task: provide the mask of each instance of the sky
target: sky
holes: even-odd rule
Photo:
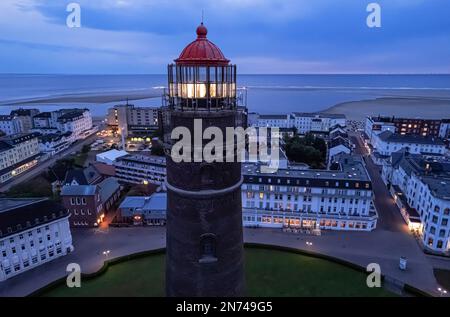
[[[195,32],[204,11],[204,21],[209,31],[208,38],[221,48],[226,57],[239,67],[240,73],[255,74],[392,73],[450,73],[450,0],[213,0],[80,0],[76,1],[56,0],[0,0],[0,73],[129,74],[164,74],[168,64],[178,57],[183,48],[196,37]],[[365,8],[371,1],[381,5],[381,28],[369,28],[366,23],[368,13]],[[65,8],[72,2],[77,2],[81,9],[81,28],[69,28],[66,24],[68,13]]]

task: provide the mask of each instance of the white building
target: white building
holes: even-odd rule
[[[56,119],[55,121],[53,116],[51,112],[43,112],[38,114],[33,117],[33,128],[36,129],[56,129]]]
[[[33,126],[33,118],[34,116],[39,114],[41,112],[37,109],[30,109],[18,108],[20,109],[12,110],[10,114],[10,115],[18,118],[22,123],[23,133],[28,133],[32,132]]]
[[[47,200],[25,199],[0,199],[0,282],[60,257],[65,255],[73,251],[72,238],[68,219],[70,215],[64,207],[52,201]]]
[[[367,117],[365,123],[365,129],[364,131],[368,140],[369,143],[372,143],[374,137],[383,132],[388,131],[395,133],[396,131],[396,127],[394,123],[387,119],[383,120],[382,117]]]
[[[250,126],[261,127],[295,128],[296,128],[298,133],[303,134],[312,132],[327,133],[334,127],[338,125],[342,127],[346,127],[346,119],[345,115],[341,114],[313,113],[296,113],[284,115],[261,115],[253,113],[250,113],[248,117],[249,123]]]
[[[83,139],[95,132],[90,111],[87,109],[62,109],[57,111],[40,113],[33,117],[33,131],[43,134],[47,134],[66,133],[71,132],[72,143],[73,142],[80,139]]]
[[[315,113],[293,113],[293,125],[297,130],[301,134],[305,134],[311,132],[329,132],[333,127],[338,125],[342,127],[346,127],[346,119],[345,115],[341,114]]]
[[[6,135],[12,135],[22,133],[24,132],[22,122],[18,117],[7,115],[0,115],[0,131],[4,133]]]
[[[443,119],[440,126],[439,137],[445,140],[446,139],[450,139],[450,119]]]
[[[6,137],[0,139],[0,183],[3,183],[35,166],[38,162],[40,152],[37,134],[31,133],[33,134],[22,134]]]
[[[129,153],[123,150],[119,150],[113,149],[96,155],[96,161],[99,162],[104,163],[108,165],[113,165],[116,161],[118,159],[124,156],[130,155],[129,154]]]
[[[417,135],[405,135],[395,134],[389,131],[385,131],[374,136],[372,142],[373,151],[378,153],[383,156],[389,156],[393,153],[405,148],[412,154],[419,154],[424,153],[445,155],[446,149],[445,143],[441,139],[432,137],[425,137]]]
[[[73,141],[72,134],[70,131],[65,133],[53,134],[47,134],[39,136],[39,147],[41,152],[53,156],[69,148]]]
[[[286,227],[313,230],[321,229],[370,231],[375,229],[378,218],[373,202],[372,184],[361,157],[341,154],[339,158],[340,170],[298,170],[290,168],[280,169],[275,174],[262,174],[258,164],[243,164],[243,171],[244,182],[242,188],[243,221],[245,226],[281,228]]]
[[[162,185],[164,183],[166,175],[166,157],[137,155],[126,155],[128,156],[123,156],[115,160],[114,164],[116,171],[116,177],[119,181],[136,184],[146,184],[150,183],[158,185]]]
[[[328,142],[328,167],[332,166],[331,165],[336,159],[341,153],[350,154],[352,153],[352,147],[349,140],[343,136],[336,136]]]
[[[288,128],[292,126],[291,115],[287,114],[289,115],[258,115],[258,117],[254,126],[259,127],[273,127],[284,128]]]
[[[57,129],[62,133],[72,132],[71,136],[75,142],[77,139],[83,139],[92,134],[93,130],[93,124],[91,115],[89,109],[72,109],[59,116],[57,120]]]
[[[449,254],[450,250],[450,161],[443,159],[431,159],[421,155],[413,155],[405,152],[392,167],[390,172],[383,171],[385,174],[390,173],[391,175],[387,177],[390,181],[391,192],[400,208],[405,219],[411,230],[415,231],[419,234],[424,247],[432,251]],[[410,215],[419,218],[420,223],[416,223],[409,221]]]

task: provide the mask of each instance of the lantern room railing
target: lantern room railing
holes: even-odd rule
[[[169,92],[168,90],[169,106],[180,110],[211,111],[225,109],[236,109],[236,65],[217,66],[177,65],[173,64],[168,66],[168,81]]]

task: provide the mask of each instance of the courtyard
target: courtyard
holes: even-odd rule
[[[366,284],[366,274],[345,266],[325,260],[294,253],[269,249],[247,247],[245,251],[247,295],[252,297],[279,296],[340,296],[345,297],[362,296],[367,297],[394,296],[394,294],[382,288],[368,288]],[[165,257],[163,253],[149,255],[110,265],[105,273],[91,279],[82,280],[81,288],[69,288],[63,283],[41,295],[55,297],[96,296],[116,296],[145,297],[164,296],[164,269]]]

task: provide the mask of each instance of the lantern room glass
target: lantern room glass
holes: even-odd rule
[[[236,106],[236,65],[216,66],[176,65],[169,65],[168,69],[169,79],[169,94],[170,104],[181,109],[206,110],[233,108]]]

